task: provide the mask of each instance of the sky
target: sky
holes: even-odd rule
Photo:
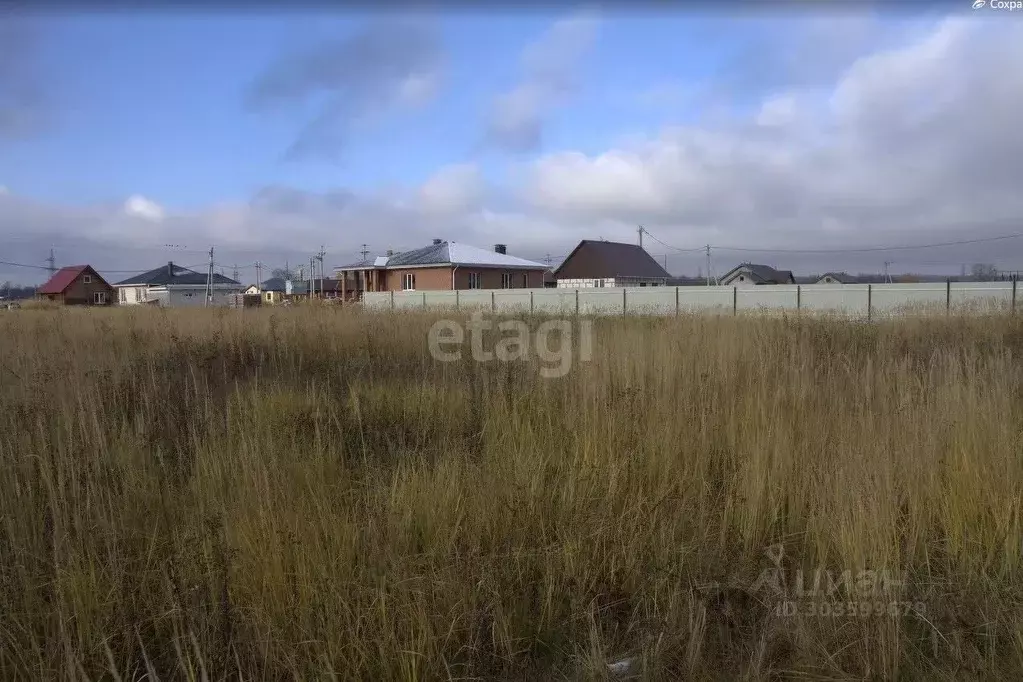
[[[665,11],[562,5],[534,11],[343,12],[309,8],[261,14],[253,9],[212,12],[163,11],[8,14],[0,15],[0,262],[0,281],[40,283],[52,248],[57,266],[89,263],[114,282],[171,261],[203,270],[212,246],[218,269],[252,283],[257,270],[305,263],[323,247],[327,269],[371,255],[416,248],[440,238],[488,248],[502,242],[513,255],[555,264],[583,238],[636,242],[642,224],[645,247],[674,274],[706,274],[705,245],[711,245],[711,269],[718,275],[746,260],[811,274],[833,270],[949,273],[982,261],[1006,270],[1023,269],[1023,225],[1023,11],[971,10],[966,0],[921,11],[798,11],[780,4],[756,13],[686,7]]]

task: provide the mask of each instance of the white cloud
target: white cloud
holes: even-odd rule
[[[821,98],[784,91],[768,95],[746,120],[716,127],[686,126],[665,130],[633,146],[590,155],[573,152],[551,153],[536,161],[521,188],[523,197],[537,209],[565,220],[582,221],[613,217],[624,225],[640,223],[656,226],[674,244],[698,247],[705,232],[717,232],[719,244],[805,249],[818,245],[856,246],[928,241],[1016,231],[1023,204],[1018,185],[1023,177],[1023,139],[1014,116],[1023,109],[1023,24],[1006,22],[1000,26],[951,19],[905,45],[857,59],[823,98],[829,106],[816,106]]]
[[[511,151],[528,151],[538,148],[541,144],[543,127],[552,110],[564,103],[577,87],[575,74],[581,61],[596,40],[598,21],[593,13],[582,12],[557,22],[536,42],[526,47],[522,54],[523,77],[518,84],[494,98],[486,125],[486,138],[490,143]]]
[[[443,168],[426,181],[418,191],[418,195],[422,208],[427,211],[449,213],[467,210],[476,206],[483,196],[483,180],[478,168],[473,164],[460,164]]]
[[[165,211],[160,205],[140,195],[133,195],[127,199],[124,205],[124,213],[129,216],[140,218],[154,222],[161,222],[165,216]]]

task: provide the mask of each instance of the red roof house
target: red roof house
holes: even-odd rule
[[[36,294],[37,298],[58,302],[65,305],[111,305],[114,301],[114,290],[90,265],[78,265],[61,268],[45,284],[38,288]]]

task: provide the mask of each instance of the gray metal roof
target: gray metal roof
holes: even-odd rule
[[[171,263],[117,282],[114,286],[139,285],[151,286],[186,285],[205,286],[207,282],[207,274],[198,272]],[[228,284],[241,286],[239,282],[214,272],[213,279],[213,284]]]
[[[731,270],[719,279],[723,282],[728,280],[741,269],[745,269],[756,283],[772,283],[781,284],[794,282],[794,277],[792,272],[787,270],[777,270],[769,266],[759,264],[747,263],[742,263]]]
[[[534,269],[547,270],[547,265],[509,255],[488,250],[465,244],[445,241],[438,244],[432,244],[422,248],[395,254],[389,257],[379,257],[373,261],[365,260],[338,269],[350,269],[380,267],[392,268],[403,267],[422,267],[436,265],[472,266],[517,269]]]

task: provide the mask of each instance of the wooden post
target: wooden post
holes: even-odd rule
[[[455,289],[455,304],[456,310],[459,309],[459,290]]]
[[[425,309],[427,306],[426,292],[424,290],[423,295],[423,308]]]
[[[492,289],[492,297],[491,295],[492,301],[492,313],[497,311],[496,310],[496,302],[495,293]]]
[[[801,285],[797,285],[797,294],[796,299],[797,307],[797,311],[801,311]]]
[[[623,287],[623,316],[627,315],[627,301],[626,299],[627,287]]]
[[[946,278],[946,313],[948,314],[950,313],[951,295],[951,282],[950,278]]]
[[[534,293],[531,289],[530,292],[530,314],[532,315],[534,311]]]
[[[867,296],[867,318],[869,322],[872,318],[872,284],[868,283]]]
[[[1013,279],[1012,295],[1011,310],[1014,315],[1016,309],[1017,293],[1018,277],[1014,276]]]
[[[579,290],[577,287],[575,290],[575,315],[578,316],[579,314]]]
[[[737,315],[737,289],[738,291],[737,285],[733,285],[733,316]]]
[[[678,316],[680,311],[679,300],[679,288],[677,285],[675,288],[675,315]]]
[[[390,290],[390,306],[392,310],[395,308],[394,290]]]

